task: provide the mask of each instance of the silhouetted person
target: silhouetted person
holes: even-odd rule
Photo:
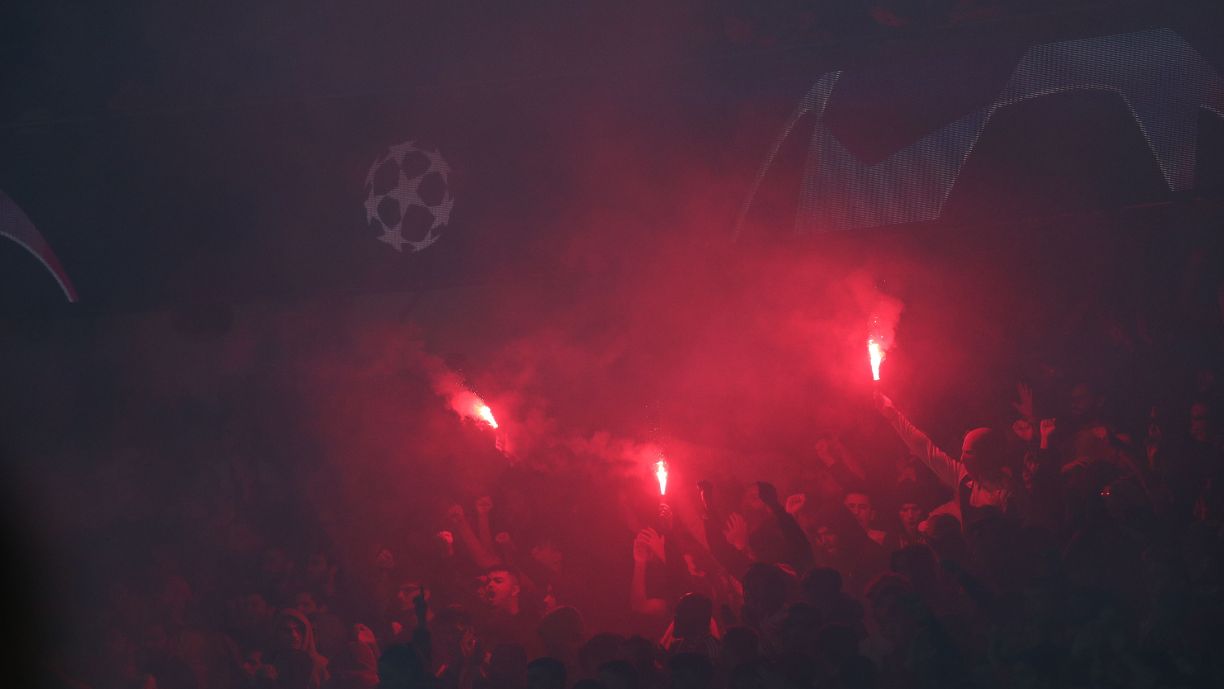
[[[567,689],[567,675],[565,665],[557,659],[543,656],[532,661],[527,665],[527,689]]]

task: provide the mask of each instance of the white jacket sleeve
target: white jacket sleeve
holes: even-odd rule
[[[963,465],[934,444],[926,434],[912,424],[906,417],[893,407],[882,409],[882,414],[912,453],[923,461],[943,483],[955,489],[959,485],[963,472]]]

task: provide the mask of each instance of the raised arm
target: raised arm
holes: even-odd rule
[[[662,616],[667,614],[667,602],[663,599],[647,597],[646,570],[651,557],[662,559],[663,555],[662,539],[654,529],[647,528],[640,531],[633,543],[634,566],[630,594],[631,609],[635,612],[654,616]]]
[[[433,657],[432,650],[432,637],[428,625],[428,605],[425,586],[423,584],[413,602],[414,610],[417,620],[417,624],[412,636],[414,646],[420,654],[431,673],[433,669],[432,662]]]
[[[922,460],[943,483],[954,488],[959,484],[962,468],[961,463],[936,446],[925,433],[916,427],[896,408],[888,397],[877,391],[872,396],[878,411],[889,423],[912,454]]]
[[[448,510],[448,518],[451,523],[455,536],[460,542],[478,567],[484,568],[492,566],[498,563],[498,558],[486,548],[482,544],[467,520],[464,511],[460,505],[454,504]]]
[[[762,501],[772,512],[780,528],[786,543],[787,562],[792,565],[798,573],[808,572],[815,564],[811,545],[806,535],[795,519],[780,502],[776,489],[773,485],[767,482],[758,482],[758,492]]]
[[[747,525],[742,516],[734,513],[724,521],[715,504],[713,484],[706,479],[698,483],[702,501],[705,507],[703,522],[708,548],[717,562],[723,566],[730,575],[740,581],[751,564],[751,560],[746,553],[748,532]]]

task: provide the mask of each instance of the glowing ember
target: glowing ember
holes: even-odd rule
[[[884,351],[878,342],[873,339],[869,339],[867,343],[869,354],[873,378],[874,381],[880,381],[880,367],[881,363],[884,358]]]
[[[499,426],[490,408],[482,402],[478,402],[474,409],[476,416],[492,428],[496,430]]]
[[[661,458],[655,463],[655,473],[659,486],[660,495],[665,497],[668,477],[668,470],[666,461]]]

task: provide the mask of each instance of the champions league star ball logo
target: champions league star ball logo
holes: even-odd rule
[[[453,202],[448,183],[451,169],[436,148],[419,145],[414,141],[409,141],[391,147],[373,163],[367,175],[365,207],[369,226],[382,232],[378,239],[402,252],[405,243],[415,252],[426,249],[440,239],[440,230],[449,223]]]

